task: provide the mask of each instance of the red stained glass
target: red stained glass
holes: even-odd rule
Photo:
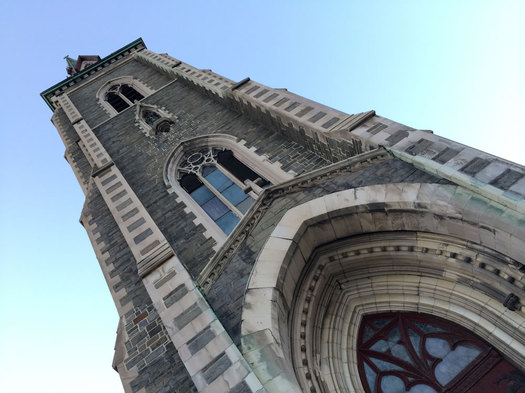
[[[446,392],[477,393],[489,388],[491,393],[525,393],[525,387],[516,385],[525,381],[525,374],[504,359],[492,347],[464,328],[443,319],[424,314],[395,312],[397,313],[379,314],[366,316],[361,323],[358,340],[358,356],[360,376],[367,393],[442,393]]]

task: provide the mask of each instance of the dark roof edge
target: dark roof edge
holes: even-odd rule
[[[69,84],[81,78],[86,74],[110,61],[123,53],[136,47],[141,45],[145,48],[147,47],[141,37],[137,39],[118,50],[105,57],[98,62],[87,68],[81,72],[60,82],[40,93],[40,95],[53,112],[55,108],[52,102],[46,97],[51,93],[53,93],[65,85]]]

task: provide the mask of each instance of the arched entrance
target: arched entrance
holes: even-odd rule
[[[400,312],[367,315],[362,319],[357,341],[357,352],[358,366],[362,385],[367,393],[442,393],[447,392],[470,393],[484,392],[501,393],[525,391],[525,375],[503,357],[492,347],[466,329],[449,321],[428,314]]]
[[[242,336],[242,351],[268,392],[365,392],[360,378],[357,355],[358,329],[364,317],[383,312],[402,311],[430,314],[463,326],[488,342],[520,368],[525,368],[525,338],[523,334],[524,315],[504,307],[503,300],[510,294],[523,299],[523,287],[519,248],[524,246],[521,234],[511,232],[511,215],[494,214],[497,210],[481,198],[458,187],[429,184],[390,184],[373,186],[331,194],[292,209],[280,221],[259,256],[250,279],[243,309]]]

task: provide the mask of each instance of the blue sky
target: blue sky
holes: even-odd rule
[[[236,81],[247,77],[275,88],[281,87],[351,114],[372,109],[381,115],[416,128],[424,129],[522,164],[525,128],[525,1],[446,1],[223,1],[79,2],[26,0],[0,5],[0,29],[3,54],[0,69],[2,92],[0,146],[0,331],[0,390],[12,393],[55,392],[122,392],[118,376],[111,368],[118,316],[85,232],[78,222],[83,202],[83,194],[63,156],[64,148],[50,121],[51,112],[38,94],[66,77],[64,55],[97,54],[103,57],[141,36],[152,51],[168,53],[198,68],[209,68]]]

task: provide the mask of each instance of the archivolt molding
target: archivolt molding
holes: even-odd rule
[[[269,391],[281,391],[273,386],[291,386],[289,391],[344,392],[361,392],[355,357],[354,344],[361,316],[368,313],[399,310],[424,312],[443,317],[471,329],[519,365],[524,367],[525,336],[521,333],[525,327],[524,313],[511,311],[502,305],[503,297],[511,292],[523,300],[525,296],[523,264],[524,230],[513,225],[517,218],[498,206],[456,186],[429,184],[390,184],[365,187],[340,192],[322,197],[291,209],[281,220],[258,257],[247,288],[241,328],[243,353]]]
[[[384,232],[371,235],[358,236],[325,247],[314,253],[310,266],[294,296],[293,315],[290,325],[292,337],[291,348],[295,365],[302,364],[301,373],[296,372],[301,386],[317,392],[346,392],[349,386],[361,393],[355,346],[361,318],[364,314],[395,310],[412,311],[437,315],[465,326],[500,349],[517,363],[525,364],[522,354],[525,348],[519,324],[514,323],[511,311],[502,307],[496,289],[493,297],[485,294],[480,284],[494,280],[484,271],[480,271],[475,267],[489,262],[493,268],[507,265],[492,250],[468,249],[468,243],[448,236],[413,232]],[[499,280],[499,291],[515,290],[510,282]],[[511,319],[507,324],[501,324],[500,319]],[[514,350],[508,351],[509,344]]]

